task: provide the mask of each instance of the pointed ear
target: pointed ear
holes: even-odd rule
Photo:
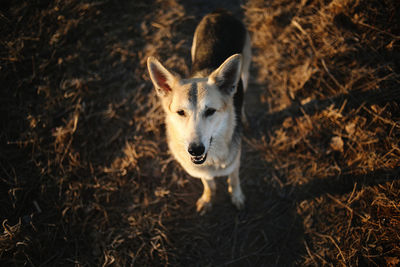
[[[240,78],[242,62],[242,56],[239,54],[234,54],[224,61],[220,66],[220,67],[211,73],[207,82],[214,83],[219,87],[221,91],[227,94],[232,94],[232,95],[236,92],[236,88]]]
[[[165,96],[169,94],[172,90],[172,85],[176,79],[174,75],[169,72],[157,59],[153,57],[149,57],[147,61],[147,65],[150,76],[150,77],[157,92],[159,96]]]

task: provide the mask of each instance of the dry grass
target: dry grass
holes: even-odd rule
[[[241,6],[233,1],[74,1],[37,1],[12,2],[2,7],[0,15],[1,30],[0,75],[2,86],[0,101],[1,112],[0,159],[0,261],[6,265],[59,266],[196,265],[275,266],[290,265],[397,265],[400,261],[400,186],[399,182],[400,150],[400,80],[400,23],[399,4],[395,1],[263,1],[251,0]],[[168,153],[164,134],[163,115],[146,72],[145,63],[148,56],[157,56],[169,67],[184,75],[188,73],[191,38],[196,24],[202,16],[221,4],[243,18],[251,32],[254,50],[252,81],[246,98],[251,127],[245,132],[241,174],[248,205],[245,211],[237,212],[229,202],[224,178],[220,180],[215,209],[204,218],[195,214],[195,203],[202,189],[201,183],[187,175]]]

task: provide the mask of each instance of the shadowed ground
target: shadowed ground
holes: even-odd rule
[[[3,265],[62,266],[131,266],[262,266],[379,265],[396,266],[400,261],[400,201],[399,174],[400,156],[399,75],[400,9],[397,1],[244,1],[51,1],[5,1],[1,8],[0,93],[1,128],[0,143],[0,260]],[[204,15],[219,7],[228,9],[245,22],[252,36],[253,58],[250,83],[245,104],[250,124],[245,130],[240,174],[247,201],[245,210],[238,212],[230,202],[225,178],[219,179],[217,196],[213,210],[204,217],[195,213],[195,202],[202,192],[201,182],[188,176],[168,153],[162,111],[146,70],[147,56],[156,56],[169,68],[183,75],[189,74],[191,40],[196,25]]]

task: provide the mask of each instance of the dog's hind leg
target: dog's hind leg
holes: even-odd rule
[[[240,164],[238,164],[238,165],[229,177],[228,180],[228,185],[229,183],[228,190],[231,195],[231,198],[232,202],[236,207],[236,208],[240,210],[244,208],[245,201],[245,197],[242,191],[240,183],[239,172],[239,168]]]
[[[199,215],[204,215],[207,211],[211,210],[212,206],[212,200],[213,196],[215,193],[216,189],[216,185],[214,179],[209,179],[201,178],[202,184],[203,182],[204,190],[202,196],[198,199],[197,204],[197,211],[201,214]]]

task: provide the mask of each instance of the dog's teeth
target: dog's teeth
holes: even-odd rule
[[[196,164],[201,164],[206,160],[207,154],[205,154],[201,156],[195,156],[191,157],[191,161]]]

